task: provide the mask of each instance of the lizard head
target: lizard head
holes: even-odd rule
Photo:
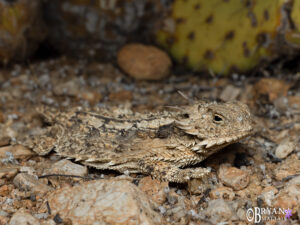
[[[253,121],[249,109],[245,104],[238,102],[217,103],[215,102],[211,103],[195,102],[192,104],[184,107],[179,117],[176,121],[176,126],[181,129],[187,134],[195,136],[200,141],[195,145],[193,150],[198,151],[202,149],[219,149],[227,145],[235,142],[253,133]]]

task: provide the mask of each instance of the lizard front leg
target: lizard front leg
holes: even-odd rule
[[[188,181],[193,178],[202,178],[208,175],[211,171],[209,168],[186,168],[182,169],[171,164],[167,162],[159,161],[149,162],[146,160],[141,160],[139,163],[139,167],[140,166],[142,171],[146,173],[150,173],[153,178],[165,181],[180,183],[184,183]]]

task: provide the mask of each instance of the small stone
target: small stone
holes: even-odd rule
[[[2,225],[6,224],[4,225],[8,224],[9,218],[6,216],[4,216],[0,215],[0,224],[4,224]]]
[[[46,170],[44,174],[42,175],[51,174],[56,174],[71,175],[80,176],[82,177],[87,175],[88,171],[86,166],[84,166],[77,164],[71,162],[71,161],[64,159],[53,164],[50,169]]]
[[[225,88],[220,95],[220,99],[224,101],[231,101],[236,100],[239,95],[240,95],[241,91],[241,89],[239,88],[237,88],[232,85],[229,85],[225,87]]]
[[[257,200],[257,194],[258,196],[261,192],[263,188],[262,187],[262,182],[261,177],[259,173],[252,173],[250,179],[249,183],[246,188],[236,191],[235,194],[240,198],[247,199],[251,199],[253,202]]]
[[[205,211],[205,215],[209,217],[212,224],[216,224],[222,222],[227,222],[233,219],[233,211],[229,204],[228,204],[222,199],[216,199],[218,200],[213,200],[208,202],[208,207]]]
[[[288,182],[288,185],[297,184],[295,185],[300,185],[300,176],[297,176],[295,177]]]
[[[264,188],[261,193],[261,197],[267,206],[271,207],[272,203],[273,200],[275,196],[278,192],[278,191],[275,187],[271,186],[267,186],[269,187]]]
[[[109,96],[109,100],[112,101],[131,101],[133,97],[133,95],[131,91],[123,90],[122,91],[110,93]]]
[[[159,206],[158,208],[161,214],[165,214],[166,212],[166,208],[162,206]]]
[[[171,191],[167,193],[167,198],[168,202],[170,205],[174,205],[178,202],[178,198],[179,198],[178,194],[172,189]]]
[[[4,123],[5,122],[5,118],[4,115],[2,111],[0,111],[0,123]]]
[[[7,136],[1,136],[0,139],[0,147],[9,145],[10,143],[11,138]]]
[[[62,96],[66,95],[67,96],[77,96],[78,93],[80,89],[80,81],[77,79],[73,79],[64,83],[59,83],[58,85],[54,86],[53,91],[55,95]]]
[[[149,176],[146,177],[142,178],[139,183],[138,187],[143,191],[156,203],[160,205],[164,203],[166,201],[166,197],[167,195],[164,189],[168,187],[168,182],[162,182],[158,180],[154,180]]]
[[[288,102],[290,106],[294,108],[298,108],[299,110],[300,106],[300,96],[288,96]]]
[[[35,218],[40,219],[46,219],[50,216],[49,215],[48,213],[37,213],[33,215]]]
[[[0,216],[3,216],[6,217],[10,215],[6,212],[2,210],[0,210]],[[0,222],[0,224],[1,224],[1,223]]]
[[[281,113],[281,114],[285,113],[288,109],[288,101],[287,97],[283,96],[280,96],[282,97],[277,97],[279,98],[275,99],[273,103],[277,111]]]
[[[22,145],[15,145],[13,146],[9,146],[1,147],[0,150],[0,159],[2,158],[6,158],[7,156],[7,152],[9,152],[13,155],[14,159],[27,159],[36,154],[29,149]]]
[[[4,185],[0,187],[0,196],[5,197],[3,196],[8,196],[9,194],[12,190],[12,186],[10,185]]]
[[[279,196],[273,201],[272,207],[277,208],[287,209],[291,209],[292,210],[292,214],[295,214],[296,209],[295,208],[299,206],[299,202],[296,201],[298,200],[293,197],[287,195],[287,194],[283,194]]]
[[[64,221],[70,220],[73,225],[86,224],[95,224],[100,221],[104,224],[162,224],[162,218],[160,214],[154,211],[154,207],[148,198],[146,194],[133,184],[124,180],[115,180],[99,180],[83,183],[77,186],[61,188],[50,194],[48,201],[53,215],[59,214],[59,217]]]
[[[34,217],[40,220],[40,219],[44,219],[44,220],[48,218],[49,216],[49,214],[47,213],[37,213],[32,215],[34,216]]]
[[[280,181],[285,178],[299,173],[300,169],[300,160],[298,159],[296,154],[292,154],[291,156],[287,158],[278,166],[276,168],[274,172],[276,180],[278,180]]]
[[[188,183],[188,191],[192,194],[200,195],[207,191],[210,186],[211,186],[211,182],[212,178],[210,176],[206,176],[199,179],[191,179]],[[215,179],[216,181],[216,177],[212,179]]]
[[[35,176],[36,172],[36,171],[33,167],[25,166],[21,166],[19,170],[20,170],[20,172]]]
[[[89,91],[84,91],[80,92],[77,96],[78,98],[83,99],[87,101],[91,104],[93,105],[99,103],[103,97],[101,94],[101,93]]]
[[[213,190],[209,193],[210,198],[214,199],[218,199],[233,200],[233,199],[235,196],[235,194],[231,188],[227,187],[223,187],[225,186],[221,187],[220,187]]]
[[[15,167],[1,167],[0,170],[0,178],[7,178],[9,179],[13,177],[17,174],[19,169]]]
[[[287,138],[283,140],[278,146],[275,151],[276,158],[277,157],[281,159],[283,159],[285,158],[296,148],[296,144],[291,140],[288,138]]]
[[[273,102],[276,99],[282,96],[287,96],[287,93],[290,87],[290,85],[281,80],[274,78],[262,78],[261,80],[256,83],[253,87],[253,96],[257,97],[255,98],[260,98],[260,96],[265,95],[267,95],[269,99],[269,101]]]
[[[14,213],[9,223],[9,225],[19,225],[23,224],[30,225],[40,225],[39,221],[31,215],[29,213],[23,212],[18,212]]]
[[[241,208],[240,207],[237,211],[237,216],[238,216],[240,220],[247,220],[247,216],[246,218],[247,213],[246,210],[245,210]],[[239,225],[245,224],[246,225],[248,224],[246,223],[239,223]]]
[[[292,179],[285,185],[283,189],[281,189],[279,194],[277,195],[273,205],[276,206],[288,207],[292,208],[295,206],[299,206],[300,204],[300,176],[297,176]],[[292,201],[288,202],[288,199],[292,199]]]
[[[235,190],[240,190],[246,188],[249,183],[249,175],[247,172],[240,169],[234,167],[230,167],[225,164],[224,164],[222,165],[221,165],[218,171],[218,176],[222,183],[227,186],[231,187]]]
[[[159,49],[153,46],[148,46],[140,44],[128,44],[121,49],[118,53],[118,63],[122,70],[134,78],[140,80],[159,80],[167,76],[169,73],[170,68],[172,64],[170,58],[166,53]]]
[[[16,187],[17,187],[21,190],[28,191],[34,194],[41,195],[45,194],[53,189],[50,188],[50,187],[45,184],[41,182],[34,176],[27,174],[23,173],[19,173],[14,179],[13,182]]]
[[[297,213],[298,214],[300,214],[300,181],[299,177],[295,177],[281,190],[274,200],[273,203],[272,207],[288,209],[291,209],[293,215]]]
[[[186,210],[184,205],[178,204],[180,205],[176,205],[168,210],[167,215],[172,215],[175,220],[175,221],[179,221],[182,218],[186,217],[187,211],[188,210]],[[183,224],[185,224],[184,222]]]
[[[48,219],[43,221],[42,220],[42,225],[59,225],[52,219]],[[69,224],[65,223],[64,225],[71,225],[73,224]]]

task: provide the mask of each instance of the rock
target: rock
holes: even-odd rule
[[[168,205],[167,209],[165,213],[166,216],[171,216],[173,221],[177,223],[174,224],[185,224],[187,223],[186,219],[188,218],[188,208],[190,207],[189,202],[186,197],[181,191],[182,190],[177,190],[177,192],[174,191],[176,190],[172,188],[168,193],[168,197],[167,195],[168,201]]]
[[[29,213],[23,212],[18,212],[14,213],[9,223],[9,225],[19,225],[23,224],[30,225],[40,225],[39,221],[31,215]]]
[[[15,177],[13,181],[14,185],[20,189],[21,190],[28,191],[34,194],[41,195],[43,195],[52,190],[52,188],[51,188],[45,184],[39,181],[35,176],[24,173],[20,173]]]
[[[53,174],[58,174],[69,175],[82,176],[86,176],[88,172],[88,170],[86,166],[84,166],[77,164],[71,162],[71,161],[64,159],[53,164],[50,169],[46,170],[44,174],[42,175]]]
[[[285,158],[296,148],[296,144],[291,140],[289,139],[291,138],[287,138],[282,141],[281,142],[276,149],[275,152],[276,157],[281,158],[279,159],[283,159]]]
[[[265,203],[268,207],[271,207],[272,203],[273,200],[275,196],[278,192],[278,191],[275,187],[271,186],[267,186],[269,187],[264,188],[261,193],[261,197]]]
[[[57,84],[59,85],[54,86],[53,91],[55,95],[62,96],[66,95],[67,96],[77,96],[78,93],[80,89],[81,85],[80,86],[80,81],[77,79],[72,79],[72,80],[62,83]]]
[[[239,208],[236,213],[237,213],[238,218],[241,220],[248,221],[246,216],[247,214],[246,210],[241,208]],[[247,225],[247,223],[245,222],[242,222],[238,223],[238,225]]]
[[[182,220],[183,219],[187,217],[187,211],[184,205],[180,204],[176,204],[167,211],[166,215],[171,216],[172,214],[173,219],[179,224],[185,224],[187,223],[183,223]]]
[[[37,172],[36,171],[33,167],[27,166],[21,166],[20,169],[19,169],[21,173],[29,174],[30,175],[35,176]]]
[[[169,74],[171,65],[172,65],[171,61],[169,57],[166,53],[159,49],[153,46],[148,46],[140,44],[129,44],[124,46],[120,51],[119,49],[117,60],[118,60],[118,64],[122,70],[132,77],[139,80],[159,80],[165,77]]]
[[[227,187],[223,187],[225,186],[221,187],[220,187],[213,190],[209,193],[210,198],[215,199],[220,199],[233,200],[233,199],[235,196],[235,194],[231,188]]]
[[[237,88],[232,85],[227,85],[224,89],[220,95],[220,99],[224,101],[232,101],[237,99],[237,98],[240,94],[241,93],[241,89],[239,88]]]
[[[273,101],[273,103],[275,107],[276,110],[281,114],[283,114],[287,112],[288,108],[288,101],[287,97],[283,96],[282,96],[280,97],[279,97]]]
[[[176,193],[174,189],[172,189],[168,191],[167,196],[168,203],[171,205],[174,205],[178,203],[178,200],[180,196]]]
[[[300,176],[297,176],[295,177],[288,182],[288,185],[294,185],[292,184],[299,185],[300,185]]]
[[[0,187],[0,196],[4,197],[10,195],[8,194],[12,191],[13,187],[12,185],[4,185]]]
[[[300,106],[300,96],[288,96],[288,102],[291,107],[298,108],[299,110]]]
[[[123,90],[122,91],[114,92],[109,94],[109,100],[112,101],[120,101],[122,102],[127,101],[131,101],[133,97],[133,95],[131,91]]]
[[[1,147],[0,150],[0,159],[3,158],[7,158],[8,156],[7,152],[9,152],[13,155],[14,159],[23,159],[21,160],[27,159],[36,154],[29,149],[22,145],[15,145],[13,146],[9,146]]]
[[[290,87],[290,85],[281,80],[274,78],[262,78],[261,80],[256,83],[253,87],[253,97],[254,95],[256,100],[257,99],[261,97],[259,96],[266,95],[267,95],[269,99],[269,101],[273,102],[276,99],[282,96],[287,96],[287,93]]]
[[[78,93],[77,97],[81,99],[83,99],[87,101],[91,104],[93,105],[98,103],[102,100],[103,96],[101,95],[102,94],[94,91],[92,91],[85,90]]]
[[[247,172],[234,167],[230,167],[225,164],[221,165],[218,171],[218,176],[221,182],[225,185],[231,187],[235,190],[240,190],[246,188],[249,183],[249,175]]]
[[[0,139],[0,147],[9,145],[10,143],[11,138],[7,136],[1,136]]]
[[[239,190],[235,192],[236,196],[243,199],[248,199],[253,202],[255,202],[257,201],[257,197],[260,193],[261,194],[263,188],[262,187],[262,179],[259,173],[257,173],[253,172],[251,175],[249,185],[248,183],[247,187],[241,190]]]
[[[0,170],[0,178],[7,178],[9,179],[15,176],[17,173],[19,169],[16,167],[1,167]]]
[[[200,195],[204,193],[210,188],[212,187],[212,180],[217,181],[217,179],[216,177],[206,176],[207,177],[203,177],[200,179],[191,179],[188,183],[188,190],[191,194]]]
[[[0,111],[0,123],[4,123],[5,122],[5,118],[4,115],[2,111]]]
[[[275,176],[276,180],[278,180],[280,181],[285,178],[299,173],[300,169],[300,161],[297,157],[296,154],[292,154],[291,156],[286,159],[278,166],[276,168],[274,171]]]
[[[298,206],[299,206],[299,201],[298,203],[296,198],[290,196],[285,193],[277,197],[273,202],[272,207],[277,208],[287,209],[291,209],[292,210],[292,214],[295,214]]]
[[[127,181],[121,180],[115,180],[99,180],[83,183],[80,185],[69,188],[69,187],[58,189],[49,196],[48,201],[53,215],[58,215],[64,221],[70,220],[73,225],[86,224],[94,224],[98,221],[102,222],[101,224],[152,224],[162,224],[162,220],[161,215],[154,211],[152,203],[149,200],[146,195],[133,184]]]
[[[234,215],[233,210],[230,206],[230,205],[226,203],[223,199],[216,199],[218,200],[213,200],[209,202],[208,203],[208,207],[205,211],[205,215],[210,218],[210,221],[212,224],[216,224],[222,222],[226,222],[230,221],[234,219]]]
[[[288,209],[291,209],[293,215],[297,213],[299,216],[300,212],[300,177],[295,177],[286,184],[285,186],[279,193],[276,197],[273,202],[272,207]]]
[[[162,204],[166,201],[167,192],[166,189],[168,189],[168,182],[161,182],[158,180],[154,180],[149,176],[142,178],[139,183],[138,187],[143,191],[156,203],[161,205]]]
[[[6,216],[0,215],[0,224],[6,224],[4,225],[8,224],[9,218]]]
[[[58,225],[53,219],[50,219],[42,221],[42,225]],[[72,225],[70,224],[64,223],[66,224],[64,225]]]

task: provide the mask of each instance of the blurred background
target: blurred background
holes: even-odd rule
[[[154,45],[164,50],[176,64],[193,71],[208,71],[214,74],[229,74],[233,72],[248,72],[261,67],[265,68],[275,62],[277,69],[279,65],[291,67],[293,63],[293,69],[299,69],[294,60],[299,53],[300,39],[300,2],[296,0],[267,0],[263,1],[243,0],[234,0],[228,1],[214,0],[208,1],[198,0],[71,0],[0,0],[0,62],[4,65],[17,62],[28,62],[33,59],[42,59],[66,55],[73,58],[82,58],[107,62],[116,62],[118,50],[128,43],[138,43]]]

